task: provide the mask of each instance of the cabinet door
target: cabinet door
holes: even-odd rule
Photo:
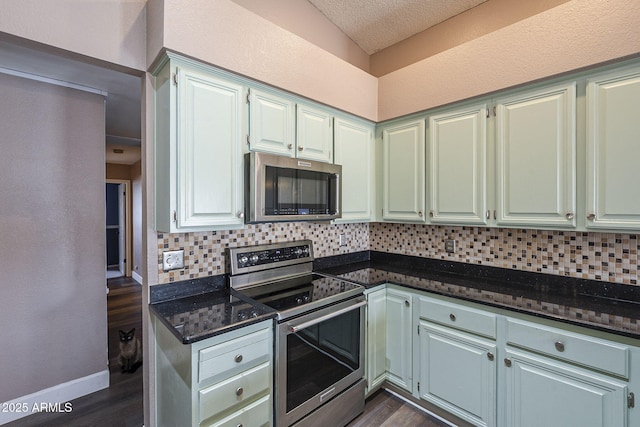
[[[531,354],[508,350],[506,354],[505,367],[506,388],[505,401],[506,425],[516,427],[558,427],[575,426],[586,427],[627,426],[626,384],[620,381]]]
[[[420,398],[432,403],[475,425],[482,426],[496,426],[496,347],[495,343],[447,328],[443,328],[427,322],[420,321],[420,381],[419,386]]]
[[[307,106],[298,104],[297,109],[296,137],[297,151],[297,158],[333,163],[333,121],[332,116],[325,111]]]
[[[421,119],[392,125],[383,129],[383,221],[406,221],[425,222],[425,121]]]
[[[373,196],[374,165],[372,127],[338,118],[335,119],[334,140],[335,153],[334,158],[335,163],[342,166],[342,218],[336,222],[355,221],[361,222],[371,220],[371,215]]]
[[[255,151],[261,151],[291,157],[295,157],[295,119],[294,112],[295,104],[291,101],[276,96],[272,94],[252,89],[250,93],[250,150]]]
[[[429,118],[429,139],[430,215],[432,223],[463,224],[486,224],[486,177],[487,171],[486,116],[487,106],[485,104],[448,112]]]
[[[411,294],[393,289],[387,289],[386,302],[386,313],[387,317],[386,324],[386,364],[387,380],[398,386],[403,388],[410,392],[412,391],[412,338],[411,309],[412,303]]]
[[[576,197],[575,84],[563,86],[497,100],[496,141],[496,179],[497,225],[510,225],[562,227],[575,227]]]
[[[177,173],[178,177],[177,196],[177,227],[242,226],[243,201],[241,135],[241,111],[243,87],[205,74],[187,69],[180,69],[178,73],[179,77],[178,92],[178,152]]]
[[[588,82],[587,89],[588,118],[587,129],[587,216],[586,227],[593,228],[640,229],[640,168],[637,163],[640,158],[640,121],[638,115],[640,108],[640,69],[606,75]]]
[[[386,312],[386,289],[382,289],[367,294],[366,325],[366,366],[367,394],[376,388],[385,380],[386,362],[386,323],[387,319]]]

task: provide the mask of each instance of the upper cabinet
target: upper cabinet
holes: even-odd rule
[[[375,176],[373,126],[355,121],[336,117],[334,127],[334,162],[342,166],[342,218],[335,222],[365,222],[371,220],[373,211]]]
[[[383,165],[382,174],[382,218],[386,221],[402,221],[425,222],[425,139],[425,119],[419,119],[386,125],[382,131],[382,161]]]
[[[297,111],[296,134],[297,153],[296,157],[309,160],[321,161],[331,163],[333,162],[333,118],[331,114],[324,110],[301,104],[297,104]]]
[[[640,230],[640,168],[638,164],[640,155],[640,68],[636,67],[602,75],[587,80],[587,124],[586,211],[586,227],[592,229],[609,228],[635,230]]]
[[[429,145],[428,154],[430,210],[429,214],[431,223],[462,224],[487,224],[487,219],[485,213],[487,209],[487,130],[486,103],[465,108],[455,109],[444,113],[429,117]]]
[[[249,135],[248,142],[251,151],[262,151],[291,157],[295,157],[295,104],[290,100],[252,88],[249,93],[250,115]]]
[[[219,77],[196,64],[171,60],[166,63],[156,76],[155,107],[155,174],[156,230],[169,232],[205,230],[223,227],[227,228],[243,224],[243,192],[242,179],[243,171],[241,139],[243,124],[244,86]]]
[[[498,225],[566,227],[576,227],[576,141],[575,134],[576,98],[575,83],[531,92],[496,100],[496,204],[497,214],[496,221]]]

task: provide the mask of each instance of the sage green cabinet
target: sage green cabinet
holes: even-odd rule
[[[203,66],[185,61],[168,60],[155,77],[155,152],[154,171],[156,230],[170,232],[208,230],[241,226],[243,222],[244,203],[243,186],[242,134],[244,115],[243,86],[218,76]]]
[[[575,134],[576,112],[576,95],[575,82],[558,86],[527,92],[496,100],[496,224],[510,226],[576,227],[576,138]]]
[[[419,390],[420,398],[432,403],[469,422],[479,426],[496,426],[496,394],[497,390],[496,369],[496,343],[485,339],[421,320],[419,324],[420,359],[420,371]]]
[[[586,227],[590,229],[611,229],[640,230],[640,169],[638,161],[640,157],[640,121],[638,115],[640,108],[640,68],[634,67],[596,76],[587,81],[587,114]]]
[[[425,169],[426,165],[425,152],[425,119],[418,119],[385,126],[382,130],[382,162],[383,166],[382,175],[382,217],[384,221],[416,222],[425,223]]]
[[[366,393],[369,394],[378,388],[386,378],[386,329],[387,325],[386,296],[386,288],[383,286],[371,291],[365,291],[367,302],[366,311],[366,335],[365,374],[367,382]]]
[[[505,401],[506,425],[516,427],[564,427],[569,426],[592,427],[627,427],[627,384],[622,381],[535,354],[508,349],[506,353],[504,373],[506,378]]]
[[[386,292],[386,366],[387,380],[392,383],[406,390],[411,392],[413,388],[412,345],[413,347],[412,324],[412,293],[401,291],[394,288],[388,288]]]
[[[250,325],[191,344],[184,344],[177,339],[158,318],[154,317],[155,335],[155,375],[156,421],[159,426],[233,426],[241,425],[266,426],[273,425],[272,393],[273,371],[273,323],[269,320]]]
[[[304,159],[333,163],[333,116],[327,111],[304,104],[297,104],[296,137],[296,148],[297,152],[296,157]]]
[[[335,222],[367,222],[372,220],[375,200],[374,194],[375,178],[375,155],[373,135],[373,126],[347,119],[336,117],[334,121],[334,162],[342,166],[342,218]]]
[[[486,225],[488,219],[485,213],[487,209],[487,104],[482,104],[453,110],[429,117],[429,160],[428,165],[430,209],[429,214],[431,223],[454,224],[471,224]]]
[[[295,103],[288,99],[266,92],[255,89],[251,89],[249,93],[249,113],[250,119],[248,143],[250,151],[261,151],[291,157],[295,156]]]

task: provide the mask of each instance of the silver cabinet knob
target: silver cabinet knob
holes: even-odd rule
[[[493,361],[494,359],[494,354],[492,352],[488,352],[487,355],[487,357],[489,361]]]
[[[405,306],[408,307],[410,306],[410,302],[407,300],[405,300]]]
[[[554,345],[557,351],[560,352],[564,352],[565,348],[565,344],[563,342],[559,341],[556,341]]]
[[[506,358],[505,357],[504,362],[507,367],[511,367],[512,365],[512,361],[510,359]]]
[[[243,391],[243,387],[238,387],[236,391],[236,396],[242,396],[244,389]]]
[[[418,214],[419,217],[422,217],[423,216],[423,212],[421,211],[419,211]]]
[[[456,321],[456,317],[455,314],[451,313],[449,316],[450,320],[452,321]]]
[[[244,357],[240,354],[239,354],[237,355],[236,355],[234,359],[236,363],[238,363],[242,362],[243,358]]]
[[[429,214],[431,218],[432,217],[433,218],[435,214],[434,210],[430,210]]]
[[[574,213],[568,212],[570,213],[568,213],[565,215],[568,220],[572,220],[574,217]]]
[[[490,219],[491,215],[490,210],[487,210],[486,213],[486,219]]]
[[[303,151],[304,148],[302,146],[298,146],[298,151]]]
[[[587,215],[587,219],[591,221],[595,220],[596,216],[594,213],[591,213]]]
[[[237,212],[237,217],[241,219],[245,218],[244,217],[244,212]]]
[[[290,151],[293,147],[293,143],[292,145],[291,143],[287,145],[287,147]]]

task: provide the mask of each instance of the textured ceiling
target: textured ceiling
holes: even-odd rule
[[[356,43],[369,55],[394,44],[480,4],[487,0],[307,0],[312,4]]]

